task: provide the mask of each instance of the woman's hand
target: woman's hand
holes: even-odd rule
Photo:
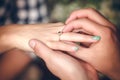
[[[59,51],[55,51],[46,46],[44,43],[40,42],[37,40],[31,40],[29,44],[33,49],[35,51],[36,55],[42,58],[45,62],[47,66],[51,72],[62,80],[98,80],[97,74],[93,67],[88,64],[81,61],[77,60],[70,56],[64,53]]]
[[[65,41],[59,41],[60,37],[58,33],[60,30],[61,32],[64,26],[63,23],[49,23],[47,24],[42,24],[26,25],[11,25],[11,26],[9,25],[5,27],[1,27],[0,32],[1,37],[0,40],[1,43],[0,47],[0,51],[2,52],[1,48],[2,50],[3,48],[5,52],[6,50],[4,49],[8,48],[8,49],[15,48],[16,48],[27,51],[31,51],[33,50],[29,47],[28,43],[30,39],[36,39],[41,41],[51,48],[57,50],[67,51],[72,52],[76,51],[77,47],[77,45],[71,42],[71,44],[69,41],[69,43]],[[90,36],[84,36],[86,37],[82,39],[81,38],[81,42],[96,42],[90,38],[92,37]],[[64,35],[64,37],[65,39],[71,37],[71,35]],[[88,38],[87,40],[85,39],[87,37]]]
[[[67,25],[63,31],[63,32],[67,32],[63,34],[65,34],[77,29],[83,29],[81,30],[90,34],[88,35],[93,35],[100,36],[100,37],[95,37],[92,39],[100,39],[99,42],[94,43],[87,48],[81,46],[79,50],[75,53],[70,53],[70,54],[87,62],[93,66],[99,71],[106,75],[114,80],[119,80],[120,70],[119,71],[120,63],[120,57],[119,44],[120,46],[118,39],[116,35],[116,27],[102,16],[93,9],[84,9],[86,10],[81,10],[73,12],[66,22]],[[79,38],[76,34],[77,37],[71,37],[71,41],[74,41],[79,42]],[[63,37],[63,35],[60,36]],[[90,16],[93,15],[95,16]],[[101,36],[101,39],[100,38]],[[62,38],[61,39],[62,41]]]
[[[48,45],[49,47],[53,49],[57,49],[64,50],[64,49],[69,51],[73,50],[71,48],[74,46],[72,45],[68,44],[64,42],[59,42],[59,37],[57,32],[62,30],[64,26],[62,23],[56,23],[52,24],[53,23],[49,24],[43,24],[27,25],[11,25],[11,26],[9,25],[5,27],[2,27],[1,29],[1,33],[0,31],[2,38],[1,44],[6,45],[4,44],[8,45],[7,44],[12,48],[16,48],[21,49],[27,51],[31,51],[33,50],[29,47],[28,43],[30,39],[37,39]],[[3,47],[4,46],[0,47],[3,48]],[[8,47],[7,45],[6,47]],[[67,48],[68,46],[68,50]],[[2,35],[3,34],[5,35]]]

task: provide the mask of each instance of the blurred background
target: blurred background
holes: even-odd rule
[[[87,8],[94,8],[101,12],[103,15],[117,25],[120,25],[119,21],[120,15],[120,1],[118,0],[0,0],[0,25],[13,23],[24,24],[31,24],[43,22],[56,22],[60,21],[64,22],[70,14],[73,11],[78,9]]]
[[[79,9],[86,8],[94,8],[101,12],[103,15],[114,23],[119,26],[120,24],[119,20],[120,18],[120,1],[118,0],[58,0],[60,1],[54,0],[48,0],[47,2],[49,7],[48,8],[50,19],[51,20],[61,21],[64,22],[72,11]]]
[[[103,15],[119,27],[120,25],[120,0],[0,0],[0,25],[13,24],[31,24],[40,23],[57,22],[65,22],[65,21],[72,11],[79,9],[86,8],[94,8],[101,12]],[[35,58],[32,62],[30,62],[26,68],[26,69],[22,70],[24,71],[18,75],[15,79],[16,80],[59,80],[58,78],[52,75],[46,67],[44,62],[40,59],[39,58]],[[110,80],[107,78],[103,78],[102,76],[102,80]],[[95,15],[90,15],[93,16]]]

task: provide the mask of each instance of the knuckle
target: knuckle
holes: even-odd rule
[[[60,45],[59,43],[53,42],[49,42],[47,43],[48,47],[49,47],[53,49],[59,49]]]
[[[67,25],[71,25],[69,26],[73,25],[71,26],[75,25],[78,20],[75,20],[71,22]]]
[[[88,22],[89,20],[87,18],[78,19],[82,22]]]
[[[112,33],[112,29],[107,27],[104,27],[107,29],[105,29],[108,34]]]
[[[111,28],[105,27],[104,30],[104,36],[108,38],[111,38],[113,34],[113,30]]]
[[[87,10],[91,12],[95,12],[97,10],[93,8],[87,8]]]
[[[96,13],[97,12],[96,9],[92,8],[87,8],[87,11],[92,14]]]
[[[86,18],[84,18],[80,20],[86,21],[89,19]]]
[[[77,14],[76,13],[80,10],[76,10],[72,11],[71,15]]]

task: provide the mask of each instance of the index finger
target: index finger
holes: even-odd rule
[[[83,29],[88,32],[92,34],[90,35],[98,35],[96,36],[100,35],[101,29],[102,31],[104,26],[100,26],[100,25],[86,18],[82,18],[84,19],[78,19],[73,21],[66,25],[66,26],[63,30],[63,32],[70,32],[75,29]]]
[[[66,20],[66,24],[67,24],[76,19],[83,18],[87,18],[95,22],[104,26],[108,26],[112,28],[114,25],[109,21],[102,15],[97,11],[96,10],[92,8],[87,8],[89,9],[85,9],[77,10],[71,13],[70,17]]]

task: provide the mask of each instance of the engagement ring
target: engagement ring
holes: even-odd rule
[[[57,33],[59,37],[58,41],[59,40],[60,42],[60,36],[62,35],[62,31],[58,31]]]

